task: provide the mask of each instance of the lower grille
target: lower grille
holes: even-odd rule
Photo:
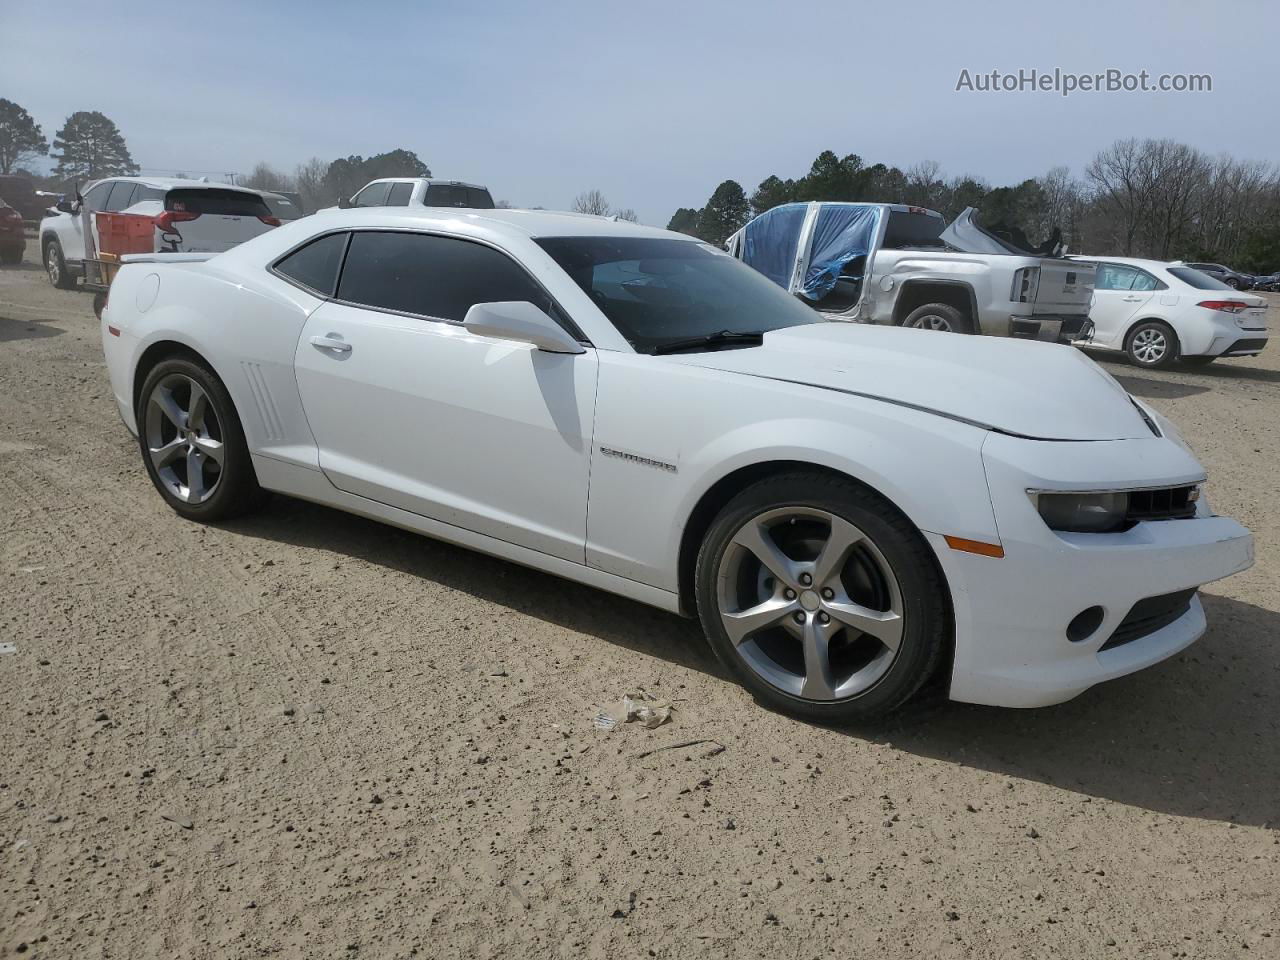
[[[1191,602],[1197,591],[1197,587],[1174,593],[1142,599],[1135,604],[1107,641],[1099,648],[1099,652],[1115,648],[1143,638],[1167,626],[1182,617],[1190,608]]]
[[[1129,494],[1129,504],[1125,519],[1130,524],[1144,521],[1182,519],[1194,517],[1196,508],[1196,502],[1193,496],[1197,489],[1196,484],[1179,487],[1134,491]]]

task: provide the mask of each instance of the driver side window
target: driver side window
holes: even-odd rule
[[[105,209],[107,198],[113,186],[114,181],[106,181],[96,185],[83,196],[83,208],[89,211],[100,211]]]
[[[368,185],[353,198],[353,207],[369,207],[385,205],[391,184],[385,182]]]

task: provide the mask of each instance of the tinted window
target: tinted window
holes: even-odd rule
[[[114,185],[113,180],[96,185],[84,195],[84,208],[91,211],[99,211],[104,209],[108,196]]]
[[[386,205],[391,206],[406,206],[408,205],[413,185],[409,183],[394,183],[389,190]]]
[[[917,247],[939,248],[945,246],[940,236],[945,226],[943,219],[939,216],[894,211],[889,214],[883,246],[890,249]]]
[[[301,218],[304,214],[291,200],[283,196],[268,195],[263,198],[273,215],[282,220],[292,220]]]
[[[294,252],[276,264],[275,271],[326,297],[333,295],[348,235],[344,233],[322,236]]]
[[[385,205],[390,186],[388,182],[369,184],[353,198],[353,206],[358,207],[380,206]]]
[[[545,310],[553,308],[549,296],[508,256],[481,244],[452,238],[401,232],[354,232],[337,294],[344,301],[446,320],[461,321],[474,303],[530,300]]]
[[[424,206],[456,207],[478,209],[494,209],[494,204],[487,189],[455,184],[430,184],[424,198]]]
[[[724,331],[755,334],[782,328],[821,322],[821,317],[759,272],[701,242],[656,238],[602,237],[543,238],[536,241],[588,295],[636,349],[647,351],[671,341],[706,336]]]
[[[116,181],[112,187],[103,209],[107,211],[120,211],[131,205],[136,186],[134,183],[126,181]]]
[[[180,188],[169,190],[165,197],[165,209],[200,214],[231,216],[260,217],[271,216],[270,210],[260,195],[216,188]]]
[[[1198,270],[1187,267],[1168,267],[1168,273],[1194,288],[1204,290],[1233,290],[1230,286]]]

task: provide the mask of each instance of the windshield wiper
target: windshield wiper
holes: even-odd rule
[[[713,348],[722,345],[747,344],[757,346],[763,344],[763,332],[739,332],[724,330],[718,332],[698,337],[673,340],[654,346],[650,352],[654,355]]]

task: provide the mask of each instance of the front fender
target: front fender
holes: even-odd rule
[[[921,530],[991,542],[999,540],[980,454],[984,429],[885,402],[759,378],[748,379],[705,368],[674,364],[656,369],[649,358],[602,355],[588,513],[587,562],[601,569],[667,590],[678,589],[678,559],[685,526],[699,504],[720,481],[745,468],[771,463],[796,462],[834,470],[859,480],[889,499]]]

